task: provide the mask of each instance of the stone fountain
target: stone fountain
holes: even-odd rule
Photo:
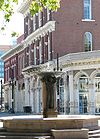
[[[43,110],[43,116],[44,118],[51,117],[57,117],[56,102],[56,96],[55,87],[56,87],[55,85],[57,78],[61,76],[63,73],[63,72],[58,71],[54,72],[56,71],[52,71],[48,72],[41,72],[37,74],[39,75],[42,82],[43,91],[42,94]]]
[[[24,138],[27,136],[26,138],[33,139],[48,139],[73,139],[88,139],[88,131],[91,130],[98,129],[98,121],[100,118],[100,116],[78,115],[71,115],[59,116],[56,109],[56,98],[55,85],[57,78],[58,78],[64,73],[61,71],[54,71],[56,70],[50,71],[44,71],[39,68],[41,67],[35,66],[37,67],[32,66],[23,70],[23,72],[27,73],[31,72],[39,76],[42,82],[42,86],[43,90],[42,95],[43,111],[42,116],[31,115],[31,116],[14,117],[10,118],[2,119],[3,125],[3,129],[7,132],[0,131],[1,132],[0,134],[8,139],[13,138],[19,139]]]

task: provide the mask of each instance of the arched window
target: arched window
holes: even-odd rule
[[[84,41],[85,47],[85,51],[92,51],[92,34],[90,32],[86,32],[84,35]]]
[[[84,19],[91,19],[91,0],[84,0]]]

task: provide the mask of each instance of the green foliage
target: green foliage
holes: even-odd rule
[[[56,11],[60,6],[60,0],[32,0],[32,2],[30,6],[30,13],[33,15],[37,13],[38,13],[38,12],[43,10],[43,8],[48,8],[49,10]],[[0,0],[0,10],[4,11],[5,16],[4,17],[6,22],[9,22],[10,20],[10,18],[14,12],[14,8],[13,4],[16,3],[14,4],[18,4],[18,0]]]
[[[57,10],[60,6],[60,0],[31,0],[32,2],[30,6],[30,12],[32,16],[40,11],[44,10],[42,9],[44,8],[48,8],[48,9],[53,11],[57,11]],[[0,0],[0,10],[4,12],[4,16],[5,22],[9,22],[12,15],[13,15],[14,11],[14,4],[18,4],[18,0]],[[2,30],[3,32],[4,28],[3,26],[1,30]]]
[[[1,30],[4,31],[5,29],[5,27],[1,27]]]
[[[31,5],[30,6],[30,11],[31,15],[35,15],[34,14],[38,13],[38,12],[43,10],[43,8],[48,8],[48,9],[53,11],[57,11],[57,10],[60,6],[60,0],[33,0]]]
[[[14,36],[18,37],[18,33],[16,32],[12,32],[11,35],[11,37],[16,37]]]
[[[0,0],[0,10],[3,11],[4,15],[4,18],[6,22],[9,22],[10,21],[10,17],[13,15],[14,11],[14,5],[15,3],[18,4],[18,0]]]

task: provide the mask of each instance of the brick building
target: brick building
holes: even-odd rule
[[[13,47],[10,45],[0,45],[0,109],[3,105],[4,107],[4,97],[2,85],[4,81],[4,62],[1,58],[1,56],[5,53],[10,49]]]
[[[59,60],[60,68],[62,68],[65,73],[59,81],[59,89],[56,89],[57,101],[57,106],[60,113],[71,114],[94,114],[100,112],[100,62],[100,46],[99,48],[100,41],[99,36],[100,38],[100,21],[99,14],[100,4],[99,0],[69,0],[61,0],[61,8],[56,12],[52,12],[48,9],[44,9],[43,12],[38,13],[32,17],[29,12],[29,2],[26,0],[22,4],[19,10],[24,16],[24,40],[15,47],[15,48],[4,55],[3,58],[5,62],[5,85],[6,103],[16,111],[23,111],[23,107],[28,106],[32,106],[32,112],[37,113],[41,113],[42,106],[41,97],[41,91],[42,89],[41,82],[38,76],[33,73],[41,68],[42,71],[48,70],[52,70],[56,68],[56,64],[57,52],[59,55]]]

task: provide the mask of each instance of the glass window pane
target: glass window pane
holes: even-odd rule
[[[91,19],[91,0],[84,0],[84,19]]]
[[[85,51],[92,51],[92,34],[90,32],[86,32],[84,36],[85,49]]]

